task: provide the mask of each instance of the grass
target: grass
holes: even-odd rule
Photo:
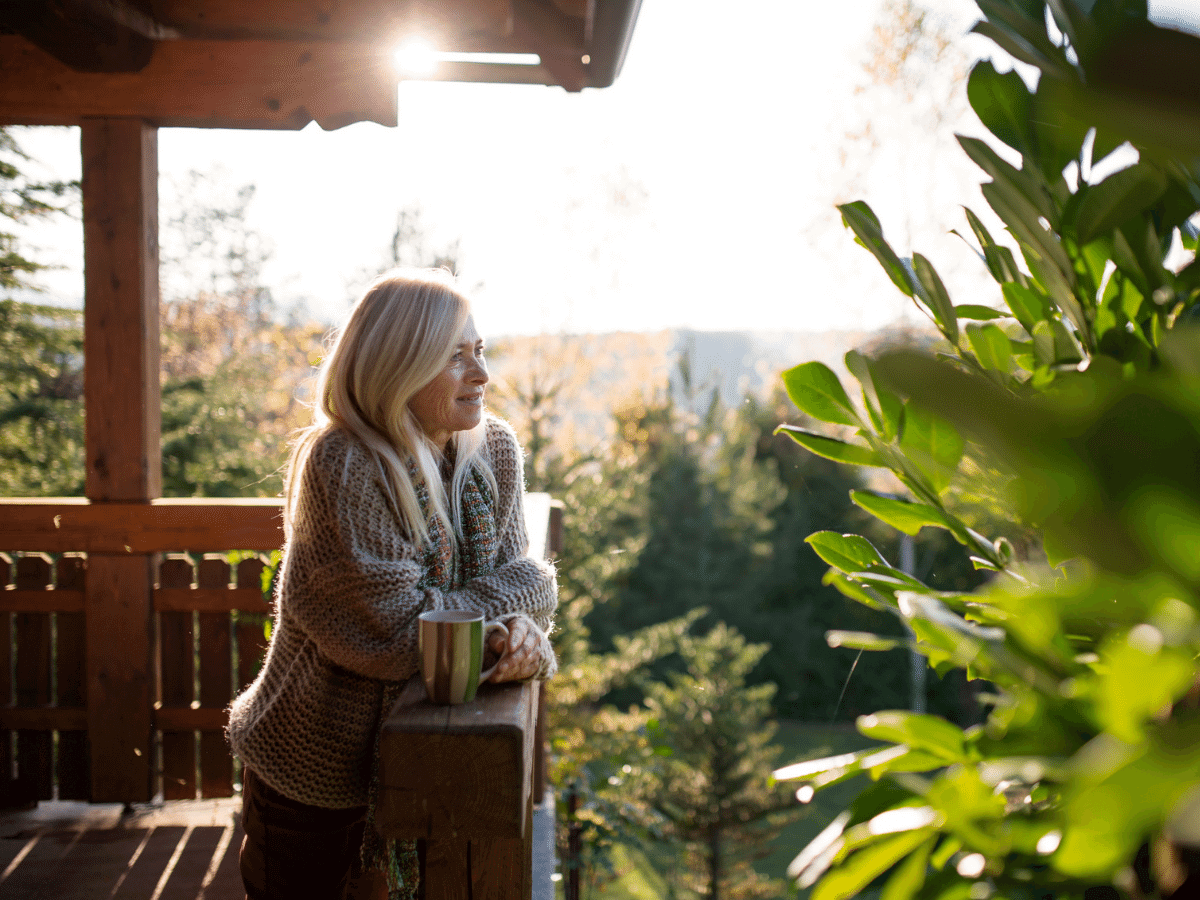
[[[819,792],[797,818],[787,826],[773,843],[769,853],[754,866],[760,873],[772,878],[782,879],[791,860],[847,806],[861,786],[855,780]],[[850,725],[780,721],[775,742],[784,749],[779,758],[780,765],[861,749],[874,743],[858,734]],[[670,894],[665,875],[637,848],[617,847],[614,856],[615,880],[594,891],[583,890],[584,900],[667,900]],[[789,896],[806,898],[809,892],[792,890]]]

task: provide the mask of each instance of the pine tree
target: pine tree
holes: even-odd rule
[[[777,729],[770,716],[774,684],[747,685],[747,677],[767,650],[766,644],[748,644],[738,631],[720,622],[703,636],[686,636],[679,645],[685,671],[669,673],[666,681],[648,681],[644,686],[649,717],[647,729],[659,763],[642,775],[640,788],[647,803],[664,818],[672,844],[661,850],[678,855],[680,850],[686,867],[676,878],[680,885],[709,900],[772,896],[784,892],[783,884],[760,877],[750,865],[798,808],[790,790],[776,784],[770,775],[780,750],[772,744]]]

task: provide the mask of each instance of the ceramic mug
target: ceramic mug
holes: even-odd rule
[[[485,624],[482,614],[464,610],[435,610],[419,614],[419,648],[422,675],[429,699],[436,704],[459,704],[469,702],[474,699],[478,686],[493,673],[495,665],[481,672],[486,637],[493,631],[503,631],[507,642],[508,630],[503,624],[496,622]]]

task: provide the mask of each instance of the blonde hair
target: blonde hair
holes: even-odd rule
[[[374,458],[398,518],[411,539],[426,547],[431,537],[408,466],[413,463],[430,499],[430,514],[440,521],[447,534],[463,535],[461,516],[463,489],[473,469],[482,473],[494,498],[497,492],[494,474],[481,451],[485,441],[486,417],[473,429],[452,433],[455,455],[448,496],[440,474],[442,450],[429,439],[409,407],[410,399],[444,369],[459,341],[470,312],[469,302],[455,287],[453,277],[443,269],[397,269],[380,276],[357,303],[318,370],[313,424],[298,434],[289,459],[285,490],[289,538],[300,489],[301,472],[314,443],[325,433],[337,427],[355,436]]]

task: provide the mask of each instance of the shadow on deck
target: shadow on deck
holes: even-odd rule
[[[121,804],[91,804],[76,802],[43,802],[34,810],[0,813],[0,893],[6,900],[95,898],[117,900],[241,900],[245,896],[238,869],[238,853],[243,835],[238,820],[240,798],[218,800],[178,801],[155,805],[136,805],[123,816]]]

